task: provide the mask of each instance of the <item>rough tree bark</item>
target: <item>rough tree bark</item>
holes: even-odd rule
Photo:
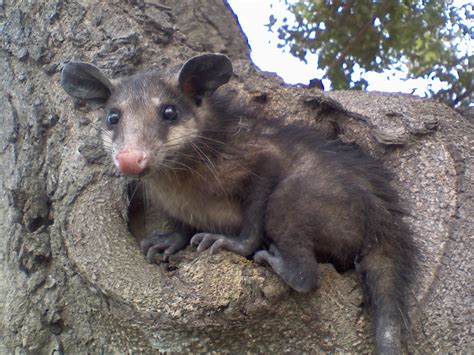
[[[1,83],[0,128],[0,192],[1,258],[0,289],[3,350],[50,354],[54,349],[76,353],[80,351],[182,351],[186,350],[257,351],[339,351],[366,352],[373,348],[369,318],[360,312],[361,294],[356,273],[338,274],[329,264],[322,267],[322,287],[308,296],[290,292],[270,270],[226,251],[214,256],[188,249],[176,255],[167,266],[147,265],[127,227],[126,181],[117,177],[100,145],[97,114],[66,96],[59,86],[59,74],[64,62],[73,59],[93,62],[114,77],[147,67],[172,65],[200,52],[220,52],[228,54],[235,64],[234,84],[247,99],[272,115],[304,120],[345,141],[357,143],[385,161],[396,177],[395,182],[411,213],[407,219],[422,250],[422,270],[412,298],[412,334],[408,338],[408,350],[419,353],[472,351],[469,289],[472,284],[473,189],[472,170],[473,125],[445,105],[404,95],[355,92],[322,93],[316,89],[283,85],[277,77],[257,71],[248,60],[249,47],[231,11],[222,0],[132,0],[126,1],[0,0],[2,44],[0,70]]]

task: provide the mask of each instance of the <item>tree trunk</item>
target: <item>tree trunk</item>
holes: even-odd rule
[[[407,337],[409,352],[472,352],[470,301],[472,258],[473,173],[469,158],[473,137],[472,123],[442,104],[409,96],[358,92],[333,92],[325,94],[316,89],[283,85],[277,77],[259,72],[249,63],[247,42],[228,6],[220,0],[150,0],[108,1],[0,1],[2,29],[0,131],[0,222],[3,232],[0,244],[2,266],[0,284],[3,351],[51,353],[54,349],[71,353],[127,351],[321,351],[368,352],[374,347],[370,319],[361,310],[362,295],[356,273],[338,274],[331,265],[322,265],[322,288],[306,296],[290,291],[269,269],[225,251],[213,256],[187,248],[161,266],[147,264],[128,228],[127,181],[119,178],[100,144],[99,115],[71,99],[60,89],[59,74],[64,62],[74,59],[93,62],[113,77],[153,66],[160,67],[176,64],[200,52],[223,52],[234,61],[236,76],[232,83],[250,103],[273,115],[305,120],[323,130],[328,136],[360,144],[365,150],[384,160],[396,176],[395,185],[411,212],[407,220],[421,249],[421,271],[411,299],[412,333]]]

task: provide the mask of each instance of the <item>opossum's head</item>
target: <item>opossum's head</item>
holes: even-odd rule
[[[112,147],[112,157],[121,174],[137,176],[162,172],[172,168],[182,168],[187,165],[180,161],[193,142],[207,124],[206,98],[231,78],[233,71],[231,62],[226,56],[219,54],[206,54],[191,58],[181,66],[162,73],[155,71],[146,72],[114,81],[109,80],[98,68],[88,63],[72,62],[65,65],[61,77],[61,83],[66,92],[72,96],[95,105],[103,106],[105,110],[105,130],[103,136],[105,146]]]

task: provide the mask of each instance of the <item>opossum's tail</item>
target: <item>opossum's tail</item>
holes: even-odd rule
[[[409,288],[413,281],[416,271],[417,249],[413,240],[408,226],[402,221],[401,214],[396,202],[387,208],[386,202],[382,203],[377,203],[367,210],[366,238],[367,244],[359,256],[356,265],[366,287],[366,297],[372,313],[375,330],[376,354],[398,354],[401,350],[401,337],[402,329],[408,327],[407,300]]]

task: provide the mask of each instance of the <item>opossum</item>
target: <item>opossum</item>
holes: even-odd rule
[[[145,238],[141,244],[142,251],[151,262],[159,255],[164,260],[190,243],[200,251],[210,249],[211,254],[225,249],[270,266],[279,277],[295,291],[308,292],[318,286],[318,262],[332,262],[340,272],[355,267],[361,276],[374,321],[377,354],[401,353],[401,333],[407,321],[407,295],[416,271],[417,250],[408,226],[403,220],[403,211],[397,194],[390,184],[391,176],[379,161],[362,152],[360,148],[333,140],[326,140],[316,131],[299,123],[289,123],[264,117],[249,105],[235,98],[235,92],[221,88],[233,76],[233,67],[227,56],[219,54],[205,54],[191,58],[182,65],[163,71],[152,70],[111,82],[96,66],[81,62],[71,62],[65,65],[61,78],[63,88],[72,97],[103,106],[106,111],[104,143],[111,148],[112,159],[121,174],[139,178],[146,184],[149,198],[176,222],[176,231],[164,233],[158,231]]]

